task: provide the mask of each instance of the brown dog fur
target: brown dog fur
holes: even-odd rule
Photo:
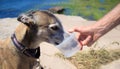
[[[16,28],[15,32],[14,32],[18,41],[29,48],[35,48],[39,46],[39,42],[40,43],[43,41],[49,42],[50,44],[51,40],[54,45],[54,42],[58,41],[60,43],[62,40],[58,38],[64,38],[60,36],[60,34],[63,35],[63,31],[62,27],[60,23],[55,16],[47,12],[39,11],[36,12],[32,13],[32,16],[34,16],[34,19],[30,18],[28,18],[25,22],[21,20],[22,24],[21,22],[20,25]],[[5,41],[0,41],[0,69],[33,69],[34,63],[35,65],[36,60],[35,58],[29,57],[21,53],[14,45],[10,37],[4,40]],[[59,35],[56,40],[56,38],[51,38],[51,34],[59,34]],[[59,30],[53,27],[50,26],[48,26],[52,24],[56,24],[59,29]],[[25,23],[28,23],[29,26],[28,27]],[[60,32],[58,31],[62,31],[62,33]]]

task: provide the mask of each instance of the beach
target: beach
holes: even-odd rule
[[[52,45],[44,42],[40,44],[41,49],[41,53],[42,53],[40,58],[41,66],[42,64],[45,69],[77,69],[74,64],[73,65],[70,61],[66,60],[63,59],[56,56],[55,55],[56,53],[60,53],[60,51]],[[96,50],[103,48],[104,48],[111,51],[114,50],[120,50],[120,25],[118,26],[117,27],[113,29],[102,37],[94,44],[93,45],[92,47],[87,47],[85,46],[82,51],[88,51],[92,48],[94,48]],[[85,26],[94,24],[97,21],[93,21],[87,20],[81,17],[77,16],[71,16],[59,14],[55,14],[61,22],[65,30],[66,31],[67,31],[72,28],[74,27]],[[17,18],[2,18],[4,19],[0,19],[0,39],[4,39],[11,36],[11,34],[13,34],[15,29],[19,24],[20,22],[17,21]],[[120,68],[119,64],[120,66],[120,59],[117,60],[112,62],[112,66],[110,62],[108,65],[101,66],[101,69],[107,69],[105,68],[112,69],[118,69]],[[109,65],[110,63],[110,67]]]

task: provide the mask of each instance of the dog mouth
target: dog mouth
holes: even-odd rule
[[[59,45],[61,43],[57,42],[54,42],[55,45]]]
[[[54,41],[56,42],[52,41],[48,41],[48,43],[55,45],[55,46],[60,44],[60,42]]]

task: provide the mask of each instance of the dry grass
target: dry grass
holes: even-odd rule
[[[87,52],[80,52],[78,53],[74,56],[69,58],[65,58],[62,54],[57,53],[56,55],[64,59],[71,61],[71,63],[73,63],[77,68],[78,69],[99,69],[100,66],[111,62],[120,58],[120,50],[108,51],[104,49],[99,49],[101,50],[91,50]]]

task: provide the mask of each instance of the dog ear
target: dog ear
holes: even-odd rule
[[[24,24],[28,26],[28,27],[33,25],[34,24],[34,20],[32,18],[31,19],[29,14],[29,18],[27,15],[23,14],[19,15],[21,16],[18,16],[17,20]]]

